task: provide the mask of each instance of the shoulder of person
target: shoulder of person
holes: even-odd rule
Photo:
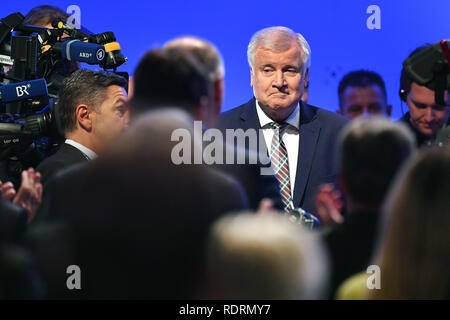
[[[254,99],[254,97],[247,102],[229,110],[222,112],[220,115],[218,123],[218,128],[223,127],[224,123],[226,125],[229,121],[233,121],[239,118],[242,112],[249,104],[253,103]]]
[[[312,105],[306,104],[307,107],[311,109],[311,111],[315,113],[317,117],[317,118],[322,124],[327,126],[327,128],[334,128],[339,129],[343,127],[347,124],[348,124],[350,120],[343,116],[331,111],[318,107]]]

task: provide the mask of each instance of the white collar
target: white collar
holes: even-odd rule
[[[284,122],[285,122],[299,130],[300,116],[300,107],[298,102],[297,105],[294,110],[290,115]],[[274,120],[269,117],[262,109],[259,104],[258,100],[256,100],[255,99],[256,103],[257,114],[260,122],[261,128],[263,128],[267,125],[274,122]]]
[[[89,160],[93,160],[99,156],[95,153],[95,152],[79,143],[75,141],[70,139],[66,139],[65,142],[65,143],[70,145],[76,148],[82,152],[85,156],[89,158]]]

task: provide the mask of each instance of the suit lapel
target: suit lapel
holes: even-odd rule
[[[245,131],[249,129],[256,129],[259,135],[261,127],[256,108],[256,101],[254,97],[244,106],[243,110],[240,115],[241,123],[241,128]],[[258,150],[251,150],[253,151],[261,153],[265,155],[268,155],[267,147],[265,142],[261,143],[258,138]],[[262,137],[264,139],[263,134]],[[262,130],[261,133],[262,135]]]
[[[312,165],[315,151],[318,140],[320,134],[321,126],[320,122],[317,118],[316,114],[310,106],[301,102],[300,109],[300,127],[299,150],[295,183],[294,190],[294,205],[299,206],[300,202],[304,195]],[[255,97],[244,106],[240,116],[241,127],[244,131],[250,129],[261,129],[259,120],[256,109]],[[265,143],[261,143],[259,152],[268,155],[268,151]]]
[[[256,109],[256,102],[255,98],[253,98],[246,104],[244,106],[240,115],[240,118],[242,122],[242,124],[241,128],[245,130],[252,128],[253,129],[258,129],[260,128],[260,124]]]
[[[301,103],[300,127],[299,150],[295,183],[294,192],[294,205],[299,206],[300,202],[303,197],[311,169],[315,150],[321,128],[320,123],[311,107],[304,103]]]

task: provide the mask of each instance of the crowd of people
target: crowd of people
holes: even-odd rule
[[[247,54],[254,96],[239,106],[223,112],[225,64],[219,50],[211,42],[192,36],[179,37],[144,53],[129,81],[115,73],[89,70],[72,63],[73,72],[62,82],[56,113],[65,138],[55,153],[22,173],[20,186],[6,181],[0,183],[0,298],[9,299],[450,299],[450,240],[447,231],[450,227],[450,147],[434,143],[438,132],[450,124],[450,93],[445,92],[445,105],[437,105],[433,90],[414,81],[402,70],[400,82],[400,96],[410,110],[398,121],[391,121],[392,106],[388,104],[385,84],[380,74],[367,70],[357,70],[344,75],[338,87],[339,109],[334,112],[307,104],[311,49],[304,36],[288,28],[277,26],[256,31],[248,45]],[[64,12],[53,6],[38,6],[26,16],[26,23],[47,27],[54,18],[68,18]],[[297,208],[321,222],[313,228],[292,219]],[[70,265],[81,269],[78,288],[69,285]],[[376,266],[380,273],[373,286],[368,286],[369,266]],[[196,163],[197,156],[212,153],[213,163]],[[423,52],[427,45],[413,51],[410,56]],[[217,141],[234,133],[233,139]],[[174,155],[185,161],[174,163]]]

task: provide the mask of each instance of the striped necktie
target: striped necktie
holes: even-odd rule
[[[274,135],[272,140],[271,149],[271,159],[272,165],[275,171],[275,175],[278,181],[280,189],[282,202],[284,207],[284,210],[288,212],[294,208],[293,203],[291,192],[291,188],[289,171],[289,167],[288,154],[282,138],[283,133],[288,125],[287,123],[281,123],[274,122],[269,125],[274,129]]]

